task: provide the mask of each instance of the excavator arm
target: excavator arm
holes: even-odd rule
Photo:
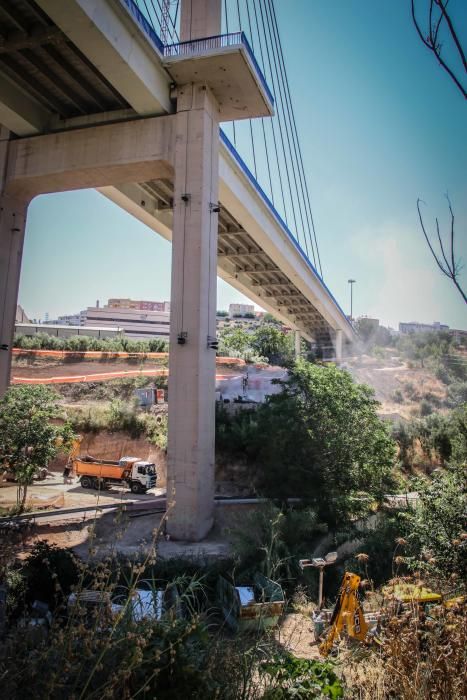
[[[341,635],[345,626],[348,635],[361,641],[365,641],[368,633],[368,625],[365,620],[358,593],[358,589],[360,581],[360,577],[350,572],[346,572],[343,579],[336,604],[331,618],[330,627],[325,640],[319,647],[320,652],[323,656],[327,656],[331,650],[335,642]]]

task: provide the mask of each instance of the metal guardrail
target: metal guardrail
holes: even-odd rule
[[[137,24],[141,25],[146,33],[160,52],[162,55],[164,52],[164,45],[146,17],[138,6],[137,2],[134,0],[120,0],[128,9]]]
[[[339,304],[310,260],[298,241],[285,222],[244,161],[224,131],[220,128],[220,138],[226,147],[258,193],[271,211],[278,222],[299,252],[302,257],[313,273],[318,279],[344,317],[351,326],[346,315]]]
[[[168,57],[177,56],[187,56],[200,55],[209,50],[225,48],[243,44],[243,32],[237,32],[226,34],[200,38],[201,39],[190,40],[165,46],[164,51],[164,56]]]
[[[233,33],[218,35],[168,45],[164,47],[164,57],[189,57],[202,56],[206,51],[235,47],[243,47],[248,55],[271,104],[274,105],[274,98],[267,84],[266,80],[256,59],[244,32],[237,32]]]

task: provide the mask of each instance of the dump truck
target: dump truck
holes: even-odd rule
[[[138,457],[122,457],[119,461],[99,460],[89,456],[77,457],[73,460],[74,473],[79,477],[82,488],[106,489],[113,485],[127,485],[133,493],[144,493],[148,490],[155,487],[157,478],[155,464],[142,460]]]

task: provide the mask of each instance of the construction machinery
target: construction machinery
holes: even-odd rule
[[[330,622],[330,627],[324,640],[319,648],[320,652],[323,656],[328,656],[335,642],[341,635],[345,628],[348,636],[363,642],[367,641],[369,629],[369,625],[365,618],[360,601],[358,589],[361,580],[359,576],[346,571],[339,592],[338,597]]]
[[[382,644],[376,632],[381,620],[386,619],[390,615],[398,615],[409,606],[422,610],[427,614],[432,606],[441,605],[448,610],[460,608],[465,604],[465,596],[459,596],[443,601],[443,596],[420,584],[407,582],[396,582],[384,587],[382,591],[385,602],[381,611],[369,613],[364,613],[360,600],[359,591],[360,577],[350,572],[346,572],[343,579],[325,638],[319,647],[320,652],[324,657],[329,654],[334,644],[340,637],[344,631],[350,637],[367,644],[374,642]]]
[[[99,460],[89,456],[83,457],[74,457],[73,462],[74,473],[79,477],[82,488],[106,489],[113,485],[126,485],[134,493],[146,493],[147,490],[155,487],[157,478],[155,464],[142,460],[137,457],[122,457],[119,461]]]

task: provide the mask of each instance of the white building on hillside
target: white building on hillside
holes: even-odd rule
[[[103,306],[88,307],[86,314],[85,326],[118,327],[123,329],[125,336],[135,339],[148,339],[155,337],[168,340],[170,333],[170,310],[151,310],[148,306],[152,304],[160,304],[163,309],[168,308],[168,302],[132,302],[132,300],[112,299],[107,305]],[[131,306],[124,306],[122,302],[129,302]],[[142,303],[147,306],[141,307]]]

